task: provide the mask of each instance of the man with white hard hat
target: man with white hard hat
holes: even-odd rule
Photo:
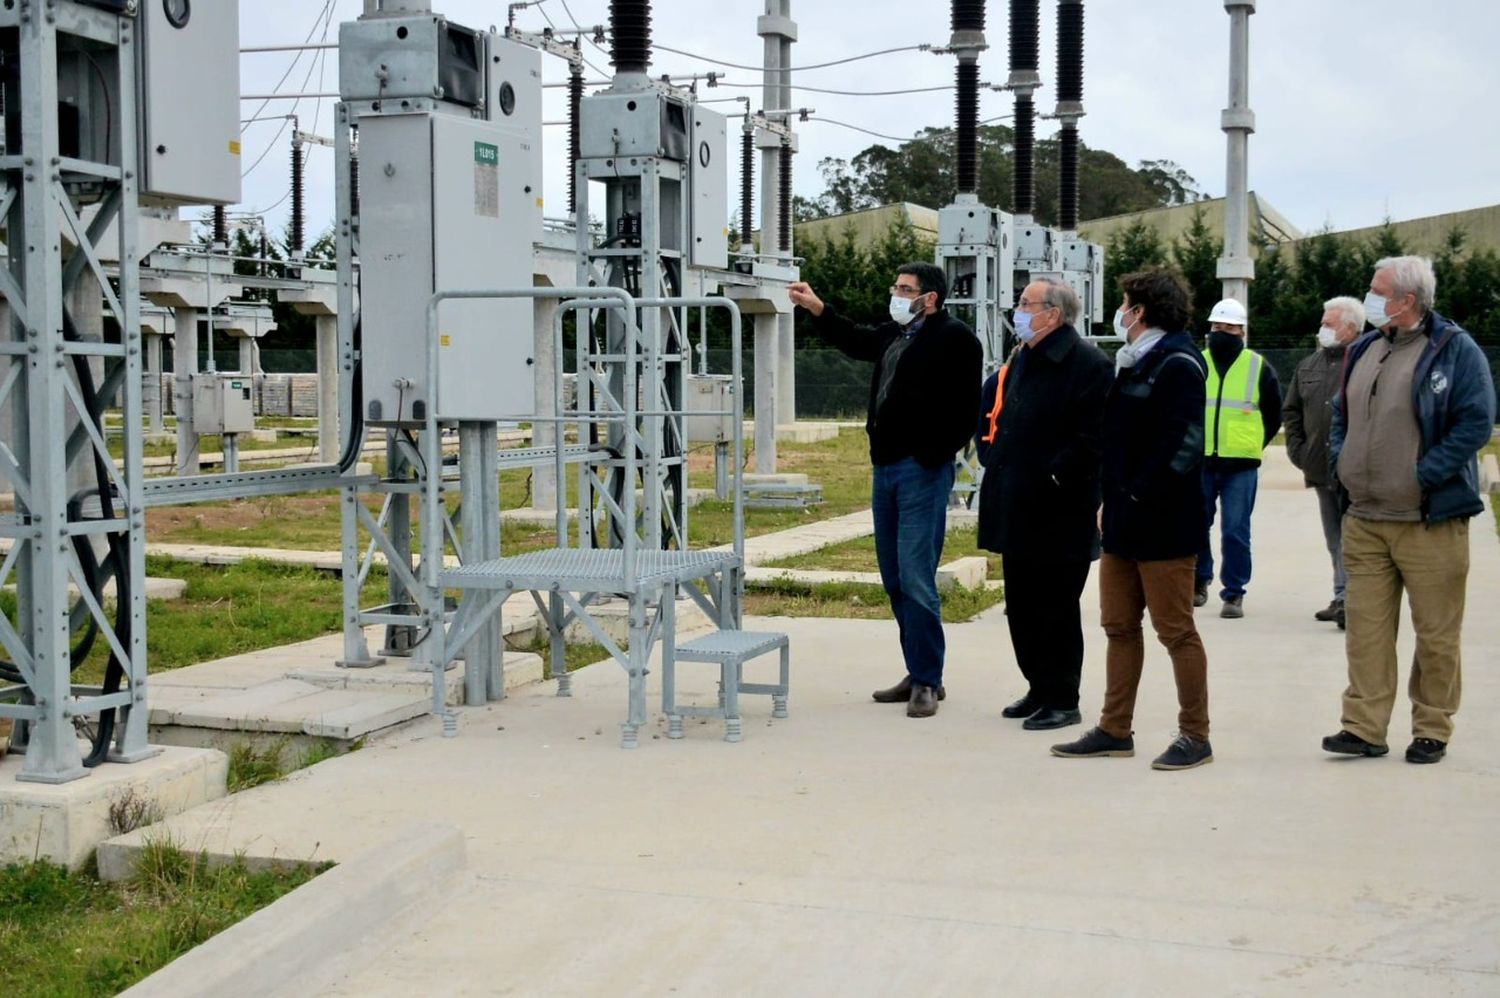
[[[1206,523],[1197,565],[1194,606],[1205,605],[1215,572],[1211,534],[1216,512],[1220,518],[1221,562],[1219,566],[1221,617],[1236,619],[1243,616],[1243,602],[1252,567],[1250,523],[1256,496],[1261,453],[1281,428],[1282,393],[1274,367],[1261,355],[1245,346],[1248,322],[1245,306],[1235,299],[1225,299],[1216,304],[1209,315],[1210,330],[1203,355],[1208,366],[1202,486]]]

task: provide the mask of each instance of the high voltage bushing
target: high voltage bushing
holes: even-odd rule
[[[741,219],[741,242],[742,246],[751,244],[753,227],[752,222],[752,192],[753,178],[754,130],[748,127],[742,132],[740,209]]]
[[[294,140],[292,144],[291,159],[291,210],[290,229],[288,239],[288,253],[292,256],[300,255],[304,245],[305,205],[304,198],[304,164],[301,143]]]
[[[951,11],[951,24],[953,32],[966,31],[983,31],[985,26],[985,0],[952,0]]]
[[[350,211],[351,217],[358,218],[360,209],[360,184],[359,159],[357,151],[351,151],[349,158]]]
[[[977,128],[979,100],[978,89],[979,68],[976,62],[963,61],[958,64],[956,80],[957,146],[957,189],[959,193],[972,193],[977,190],[978,160]]]
[[[215,244],[227,245],[227,227],[226,210],[224,206],[214,206],[212,216],[213,234],[212,239]]]
[[[576,166],[580,157],[580,118],[581,102],[584,92],[583,69],[581,64],[571,65],[568,86],[569,110],[569,159],[568,182],[568,209],[570,214],[576,214]]]
[[[1039,0],[1011,0],[1009,29],[1010,45],[1010,70],[1036,70],[1039,65],[1038,57],[1039,45]]]
[[[1079,139],[1076,126],[1066,126],[1061,130],[1060,145],[1059,229],[1070,232],[1077,230],[1079,207]]]
[[[1066,113],[1065,104],[1081,104],[1083,88],[1084,31],[1083,8],[1082,0],[1060,0],[1057,11],[1058,23],[1058,91],[1059,113]]]
[[[646,73],[649,69],[651,53],[650,23],[651,19],[649,0],[610,0],[611,59],[616,73]]]
[[[788,141],[783,139],[779,152],[778,167],[778,222],[779,234],[778,247],[781,252],[788,252],[792,249],[792,150]]]
[[[1034,105],[1031,97],[1017,95],[1015,102],[1014,139],[1014,208],[1017,215],[1031,215],[1034,211],[1034,188],[1033,173],[1034,151]]]

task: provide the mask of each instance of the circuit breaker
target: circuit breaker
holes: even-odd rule
[[[239,0],[191,3],[187,0],[140,0],[139,13],[141,36],[139,76],[140,86],[140,122],[141,196],[144,201],[171,204],[234,204],[241,200],[241,173],[239,47]]]
[[[360,122],[361,202],[362,383],[366,421],[375,424],[410,424],[423,422],[435,397],[427,379],[427,302],[434,291],[529,288],[532,284],[534,242],[540,237],[527,138],[483,120],[454,114],[397,114],[363,117]],[[533,309],[530,299],[479,299],[446,302],[439,306],[437,414],[442,419],[484,421],[524,417],[535,410]]]
[[[209,373],[201,373],[193,375],[193,412],[195,428],[198,433],[228,434],[249,432],[255,429],[253,380],[250,376]]]

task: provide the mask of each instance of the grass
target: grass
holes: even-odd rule
[[[610,658],[610,653],[601,645],[593,642],[565,644],[565,669],[570,672]],[[550,639],[544,629],[524,643],[516,642],[509,635],[506,639],[506,649],[510,651],[537,654],[542,658],[545,667],[550,668]],[[621,650],[625,650],[629,645],[622,640],[619,644]]]
[[[104,883],[90,872],[72,872],[46,861],[0,868],[0,993],[16,998],[31,997],[111,996],[134,984],[187,951],[313,878],[321,869],[302,864],[275,871],[251,872],[241,864],[210,868],[169,843],[158,842],[144,849],[135,878],[123,884]]]
[[[746,614],[761,616],[826,617],[864,619],[893,619],[888,599],[881,586],[853,583],[802,584],[788,580],[776,580],[746,591],[743,607]],[[949,624],[970,621],[986,610],[1003,603],[1003,592],[999,587],[971,590],[955,585],[941,593],[942,619]]]
[[[829,546],[812,552],[767,563],[765,567],[835,571],[878,572],[874,536],[869,536]],[[946,563],[962,557],[980,556],[987,559],[989,577],[998,579],[1001,575],[1001,559],[999,555],[982,550],[977,545],[977,527],[964,526],[951,529],[947,533],[942,559]]]
[[[228,792],[235,793],[278,780],[296,770],[309,767],[339,755],[338,743],[332,738],[315,738],[299,752],[292,752],[289,740],[284,737],[270,741],[240,740],[229,746],[227,786]],[[349,750],[354,751],[363,745],[357,740]]]
[[[338,631],[342,626],[342,586],[331,574],[310,568],[249,560],[232,566],[207,566],[153,556],[147,558],[147,574],[186,580],[187,590],[182,600],[147,600],[147,645],[149,668],[154,673],[227,656],[300,641]],[[109,650],[102,637],[74,672],[76,683],[97,684],[102,681]],[[383,571],[372,571],[363,595],[366,606],[385,600],[386,579]],[[13,619],[15,606],[13,593],[0,592],[0,611]],[[105,607],[112,615],[113,602]]]

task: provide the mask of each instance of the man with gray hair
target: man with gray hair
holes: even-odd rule
[[[985,469],[980,488],[978,538],[981,547],[1001,554],[1006,589],[1007,619],[1016,662],[1028,685],[1024,695],[1000,711],[1004,717],[1022,719],[1026,730],[1049,730],[1080,723],[1079,698],[1083,650],[1079,601],[1092,563],[1101,554],[1098,523],[1104,403],[1113,378],[1111,361],[1096,347],[1080,338],[1074,327],[1082,308],[1077,294],[1065,284],[1044,277],[1027,284],[1014,308],[1013,321],[1022,346],[984,385],[979,416],[979,455]]]
[[[1495,392],[1487,360],[1470,335],[1433,309],[1436,281],[1430,259],[1405,255],[1378,261],[1364,304],[1366,319],[1377,328],[1349,346],[1333,408],[1329,460],[1346,502],[1342,541],[1347,581],[1346,596],[1348,687],[1344,694],[1341,731],[1322,740],[1325,751],[1356,756],[1381,756],[1388,752],[1386,734],[1398,686],[1396,644],[1402,588],[1407,592],[1417,644],[1409,679],[1413,738],[1404,757],[1411,763],[1436,763],[1445,756],[1461,691],[1460,637],[1469,562],[1468,519],[1482,512],[1476,453],[1491,437],[1495,420]]]
[[[1318,349],[1299,364],[1287,393],[1282,413],[1288,457],[1303,473],[1306,486],[1315,490],[1318,499],[1325,542],[1333,566],[1333,590],[1331,604],[1313,614],[1317,620],[1337,623],[1341,630],[1346,626],[1345,609],[1346,578],[1342,555],[1342,514],[1329,467],[1329,435],[1332,417],[1331,405],[1348,345],[1363,331],[1366,319],[1361,301],[1348,296],[1332,298],[1326,302],[1317,339]]]

